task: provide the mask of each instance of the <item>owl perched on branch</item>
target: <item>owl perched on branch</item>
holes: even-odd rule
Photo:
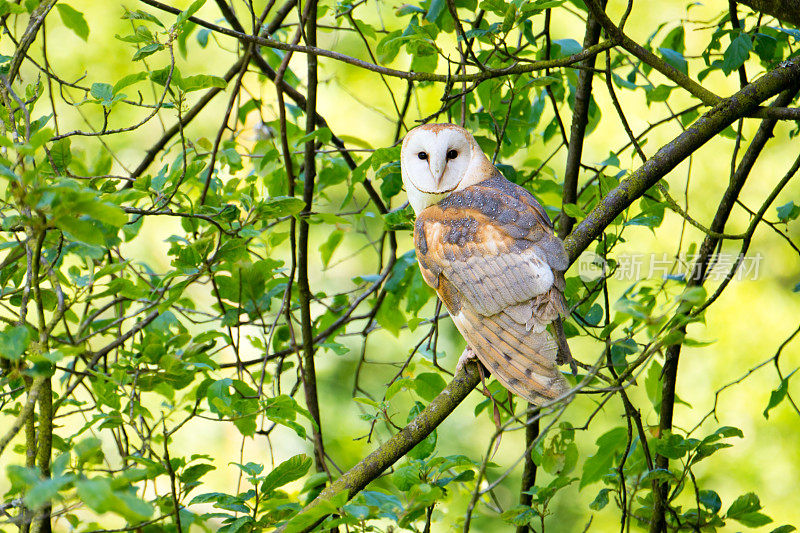
[[[542,206],[523,188],[506,180],[490,161],[469,132],[454,124],[429,124],[415,128],[405,136],[401,154],[402,177],[409,201],[416,214],[414,237],[417,257],[424,279],[438,294],[467,344],[458,366],[475,355],[508,390],[538,405],[557,398],[567,391],[567,382],[555,366],[572,360],[559,318],[568,312],[564,296],[564,273],[569,263],[562,242],[554,233],[549,219]]]

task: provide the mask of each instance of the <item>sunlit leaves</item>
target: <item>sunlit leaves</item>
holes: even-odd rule
[[[132,61],[139,61],[159,51],[164,49],[164,45],[160,43],[150,43],[136,50],[132,57]]]
[[[738,497],[727,510],[727,516],[748,527],[759,527],[772,522],[771,518],[758,511],[762,508],[760,501],[757,495],[753,493],[748,493]]]
[[[763,412],[763,416],[767,419],[769,418],[769,412],[780,404],[787,396],[789,381],[796,371],[796,370],[781,379],[779,386],[771,392],[767,406]]]
[[[89,27],[82,13],[67,4],[59,3],[55,5],[65,26],[72,30],[75,34],[83,40],[87,41],[90,31]]]
[[[75,483],[78,497],[89,507],[98,513],[113,512],[133,522],[143,521],[152,516],[154,509],[150,504],[142,500],[132,491],[124,487],[118,487],[119,483],[114,483],[110,478],[98,477],[80,480]]]
[[[739,33],[731,42],[728,48],[725,50],[721,67],[725,74],[728,74],[742,66],[747,59],[753,47],[752,40],[748,34],[744,33]]]
[[[121,18],[127,20],[137,20],[151,22],[163,28],[164,28],[164,25],[158,18],[151,14],[138,9],[136,10],[126,10]]]
[[[19,360],[31,342],[31,338],[30,333],[27,327],[23,325],[16,326],[8,325],[0,334],[0,357],[11,360]]]
[[[176,27],[180,27],[191,17],[205,4],[205,0],[195,0],[188,8],[180,13],[177,18],[175,24]]]
[[[301,199],[293,197],[285,197],[277,196],[266,199],[258,204],[255,209],[258,217],[263,219],[276,218],[297,214],[304,208],[305,204]]]
[[[423,399],[430,402],[432,400],[445,388],[446,384],[443,378],[438,373],[426,372],[418,375],[415,379],[416,386],[415,389],[418,395]]]
[[[323,266],[328,267],[330,263],[332,255],[341,242],[344,236],[344,232],[338,230],[331,232],[328,238],[320,247],[321,258]]]
[[[800,214],[800,205],[795,204],[793,201],[787,203],[776,208],[777,212],[778,219],[782,222],[788,222],[797,219]]]
[[[680,52],[667,48],[661,47],[659,50],[666,62],[682,73],[688,75],[688,63],[687,61]]]
[[[252,435],[257,427],[255,419],[258,408],[255,391],[243,381],[225,378],[209,384],[206,390],[206,397],[210,410],[215,413],[221,418],[229,417],[243,435]]]
[[[581,489],[585,486],[600,480],[608,471],[611,467],[615,457],[620,452],[624,450],[624,446],[627,439],[627,434],[625,428],[621,427],[617,427],[605,433],[597,439],[597,450],[595,454],[587,458],[584,464],[580,484]]]
[[[279,465],[266,476],[263,481],[260,488],[262,492],[269,493],[278,488],[290,482],[294,481],[303,477],[312,465],[312,459],[303,454],[299,454],[285,461]]]

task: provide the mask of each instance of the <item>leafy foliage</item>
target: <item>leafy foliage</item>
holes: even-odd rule
[[[598,17],[599,2],[567,0],[427,0],[398,5],[351,2],[240,2],[108,3],[120,19],[108,20],[85,4],[0,0],[0,18],[12,39],[0,44],[3,105],[0,109],[0,292],[0,451],[5,478],[1,483],[0,530],[59,530],[224,531],[397,528],[415,531],[457,529],[579,530],[595,519],[602,529],[698,531],[764,527],[785,512],[755,481],[729,485],[716,475],[734,445],[745,450],[757,429],[717,406],[723,393],[766,366],[776,369],[763,398],[741,397],[774,425],[797,409],[785,356],[800,329],[780,343],[764,335],[758,364],[749,369],[736,355],[711,351],[701,332],[739,272],[762,224],[793,251],[782,280],[797,278],[797,200],[793,172],[740,201],[741,185],[772,135],[797,157],[796,81],[769,89],[751,105],[744,90],[796,64],[800,31],[766,12],[690,5],[681,23],[634,9],[623,28]],[[529,410],[488,376],[472,406],[451,415],[456,428],[426,426],[425,410],[442,397],[462,342],[420,274],[410,237],[414,217],[403,196],[398,142],[416,120],[462,122],[506,177],[535,193],[564,235],[588,235],[589,250],[569,248],[575,263],[564,282],[571,315],[564,325],[579,364],[572,401]],[[732,176],[695,187],[674,172],[639,195],[629,195],[633,171],[673,135],[691,136],[723,108],[737,110],[705,154],[699,143],[681,156],[671,141],[646,164],[671,169],[687,158],[731,159]],[[676,395],[676,365],[682,348],[699,358],[723,355],[740,378],[708,389],[698,408]],[[426,428],[425,436],[394,456],[390,473],[372,472],[361,491],[327,491],[347,468],[406,426]],[[632,244],[667,250],[661,263],[643,264]],[[614,36],[615,30],[650,36],[639,44]],[[784,104],[752,111],[779,91]],[[518,437],[536,421],[541,431],[526,442]],[[597,223],[615,201],[622,202],[618,215]],[[725,225],[729,217],[745,220],[743,234]],[[355,118],[363,105],[375,111],[370,123]],[[533,475],[519,487],[519,462]],[[718,108],[716,98],[738,93]]]

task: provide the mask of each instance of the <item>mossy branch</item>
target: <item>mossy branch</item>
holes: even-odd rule
[[[22,409],[19,414],[9,427],[6,433],[0,440],[0,455],[24,425],[28,419],[32,417],[34,411],[35,405],[41,390],[43,382],[43,378],[36,378],[33,382],[27,393],[27,397]]]
[[[471,362],[458,371],[453,379],[437,397],[414,419],[386,442],[337,479],[317,496],[306,508],[276,531],[284,533],[309,531],[338,507],[353,497],[430,434],[438,425],[442,423],[479,383],[480,377],[477,363]]]
[[[771,15],[784,22],[788,22],[800,26],[800,0],[737,0],[738,3],[746,5],[756,11],[762,12]]]

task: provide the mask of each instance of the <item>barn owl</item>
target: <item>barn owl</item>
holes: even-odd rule
[[[569,263],[562,242],[554,233],[549,219],[542,206],[523,188],[505,179],[489,160],[468,131],[453,124],[427,124],[411,130],[404,139],[401,152],[402,178],[410,204],[415,212],[414,240],[418,262],[424,279],[437,293],[468,345],[457,366],[475,355],[508,390],[538,405],[558,398],[567,391],[567,384],[555,363],[572,362],[559,317],[567,313],[563,274]]]

